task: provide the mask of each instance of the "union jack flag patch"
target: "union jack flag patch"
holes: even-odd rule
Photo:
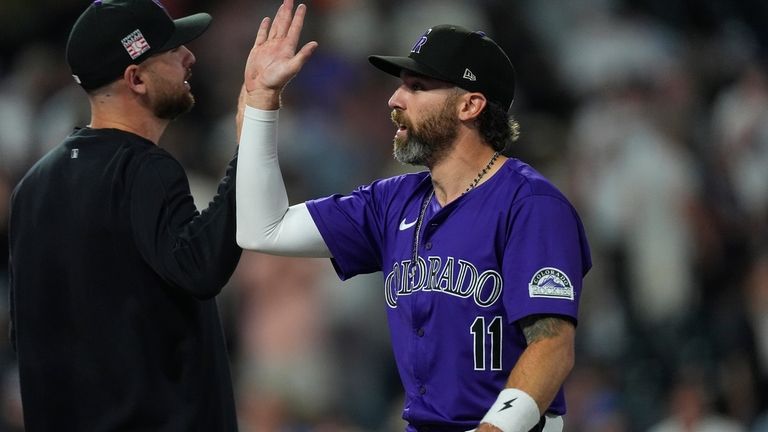
[[[150,47],[148,43],[141,32],[137,29],[121,40],[121,42],[131,58],[131,59],[135,59],[150,49]]]

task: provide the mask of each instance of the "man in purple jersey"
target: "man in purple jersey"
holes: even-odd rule
[[[501,154],[516,132],[507,114],[513,100],[514,70],[505,52],[481,32],[471,32],[454,25],[434,26],[417,39],[408,57],[370,56],[370,63],[402,80],[389,101],[396,130],[393,153],[400,162],[426,166],[428,171],[378,180],[347,195],[334,195],[290,207],[278,165],[276,135],[281,90],[310,57],[317,44],[311,41],[296,51],[306,9],[302,4],[293,12],[293,1],[285,0],[273,20],[263,20],[245,70],[243,121],[238,162],[237,195],[238,244],[247,249],[282,255],[330,257],[341,279],[381,270],[393,348],[405,392],[404,419],[408,421],[407,431],[561,431],[566,410],[562,385],[574,362],[574,338],[582,280],[592,264],[583,227],[571,203],[547,180],[527,164]]]

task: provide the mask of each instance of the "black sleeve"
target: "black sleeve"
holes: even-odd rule
[[[8,270],[9,290],[8,294],[9,308],[9,323],[8,334],[11,347],[14,352],[17,352],[16,333],[15,312],[15,299],[13,273],[11,262],[11,258],[9,256]]]
[[[17,352],[16,322],[15,283],[13,276],[13,237],[15,232],[12,228],[14,214],[13,210],[15,206],[16,196],[18,190],[20,186],[20,183],[12,192],[10,200],[10,206],[8,222],[8,246],[9,250],[8,261],[8,284],[9,289],[8,293],[9,311],[9,323],[8,334],[11,347],[14,352]]]
[[[186,174],[180,164],[167,153],[160,149],[150,153],[141,161],[130,189],[130,213],[133,236],[144,260],[167,282],[188,292],[197,298],[204,299],[217,295],[233,273],[242,251],[236,244],[235,191],[236,156],[229,164],[224,178],[219,183],[217,193],[209,207],[200,213],[196,210]]]

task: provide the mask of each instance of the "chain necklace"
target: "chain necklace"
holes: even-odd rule
[[[415,271],[418,264],[418,248],[419,244],[421,227],[425,217],[428,206],[434,195],[434,187],[424,199],[422,203],[415,227],[413,250],[410,275],[412,280],[415,275]],[[484,177],[494,164],[501,152],[496,151],[491,158],[485,167],[481,170],[473,181],[469,186],[462,194],[462,195],[467,193],[476,187],[482,178]]]
[[[422,203],[421,209],[415,227],[412,261],[410,274],[411,280],[414,277],[416,268],[418,264],[418,251],[420,232],[423,221],[424,220],[427,208],[431,200],[434,195],[434,187],[429,194],[425,197]]]
[[[491,168],[494,164],[501,152],[496,151],[492,156],[487,165],[479,172],[477,176],[469,186],[462,194],[465,194],[476,187],[480,181]]]

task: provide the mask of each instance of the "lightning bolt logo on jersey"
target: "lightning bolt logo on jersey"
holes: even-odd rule
[[[337,195],[307,202],[307,207],[333,255],[333,265],[342,280],[362,273],[383,272],[383,300],[386,305],[394,354],[406,394],[403,418],[412,424],[440,425],[446,428],[474,428],[505,385],[508,375],[527,343],[515,321],[532,314],[559,314],[576,320],[582,278],[591,265],[589,250],[581,222],[572,206],[556,188],[531,167],[515,159],[508,159],[494,177],[442,208],[434,198],[422,206],[433,190],[428,171],[376,181],[345,196]],[[548,411],[557,415],[566,412],[562,389]],[[409,225],[422,217],[422,224]]]

